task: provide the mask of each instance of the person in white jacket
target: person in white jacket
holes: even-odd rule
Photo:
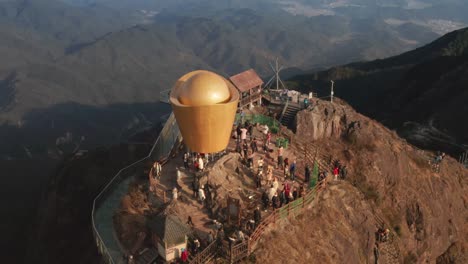
[[[198,191],[199,200],[203,203],[206,198],[205,193],[203,189],[203,187],[205,186],[201,185]]]

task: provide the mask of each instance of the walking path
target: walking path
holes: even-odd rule
[[[214,234],[215,226],[207,208],[193,196],[192,184],[195,172],[193,168],[185,169],[183,163],[183,150],[163,166],[161,179],[155,184],[157,196],[156,198],[160,203],[165,200],[161,193],[166,193],[166,201],[172,200],[172,191],[175,186],[179,188],[177,204],[172,206],[173,213],[177,214],[181,220],[186,221],[190,215],[194,225],[193,229],[199,237],[205,238],[211,230]],[[260,157],[264,157],[264,173],[268,165],[276,167],[277,161],[277,148],[274,143],[270,143],[270,147],[273,151],[267,155],[262,151],[263,139],[262,128],[259,126],[254,128],[253,135],[257,140],[259,151],[253,154],[254,162],[254,168],[252,172],[244,175],[242,179],[238,179],[240,176],[226,184],[221,185],[224,190],[224,195],[242,190],[242,194],[252,194],[254,200],[250,202],[257,205],[244,206],[252,210],[257,206],[261,206],[261,201],[262,189],[258,190],[255,187],[253,176],[257,169],[257,161]],[[229,157],[222,157],[223,161],[227,160],[231,157],[240,157],[234,152],[236,145],[236,140],[231,138],[227,150]],[[219,167],[218,161],[210,161],[206,166],[203,175],[214,175],[218,177],[216,173],[212,171],[214,166]],[[273,177],[278,178],[280,189],[284,178],[284,171],[279,169],[273,169]],[[288,157],[291,163],[296,158],[292,149],[286,148],[283,153],[283,157]],[[229,168],[225,166],[223,171],[228,175],[237,175],[234,168]],[[296,168],[296,178],[303,179],[303,175],[298,171],[304,168]],[[180,182],[177,183],[177,173],[176,168],[179,168],[181,175]],[[292,187],[300,187],[297,179],[295,183],[291,183]],[[250,171],[243,165],[241,169],[244,173]],[[272,134],[272,142],[276,141],[277,136]],[[263,214],[265,218],[271,211]],[[263,186],[264,189],[270,186]]]

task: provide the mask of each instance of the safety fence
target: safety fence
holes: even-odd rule
[[[309,105],[310,101],[309,95],[307,94],[297,94],[296,96],[292,97],[287,96],[283,91],[283,90],[278,91],[272,90],[263,90],[265,91],[262,96],[264,98],[271,103],[273,103],[279,105],[283,105],[287,103],[295,106],[301,108],[305,108]],[[316,93],[312,93],[312,98],[316,98],[317,94]]]
[[[274,224],[279,221],[296,217],[303,212],[303,209],[308,205],[315,199],[317,192],[321,189],[323,185],[319,184],[310,190],[306,195],[291,202],[275,210],[259,224],[249,238],[248,243],[249,241],[249,254],[252,253],[253,249],[263,233],[264,233],[271,224]]]
[[[241,106],[246,106],[253,102],[255,102],[261,98],[263,96],[259,93],[256,93],[249,95],[241,99],[239,103],[240,105]]]
[[[118,209],[122,197],[126,194],[133,179],[140,173],[144,171],[145,166],[157,160],[164,162],[168,157],[181,138],[180,132],[173,114],[171,114],[165,124],[153,146],[148,156],[122,169],[114,176],[93,201],[92,210],[92,226],[94,238],[99,252],[103,257],[104,263],[120,263],[126,253],[117,238],[113,226],[113,218],[114,212]]]
[[[196,255],[195,256],[195,257],[189,260],[189,264],[203,264],[207,263],[214,258],[215,258],[219,250],[219,242],[216,240],[214,240],[202,251]]]
[[[325,186],[325,182],[320,182],[317,180],[319,171],[326,171],[331,170],[332,157],[320,153],[319,149],[298,139],[297,142],[300,147],[300,151],[304,151],[304,159],[308,162],[313,165],[312,175],[309,184],[310,190],[303,196],[279,208],[275,209],[259,223],[247,239],[237,245],[232,245],[225,241],[220,245],[216,241],[212,243],[200,253],[195,256],[189,263],[198,264],[207,263],[217,256],[221,256],[226,259],[231,263],[237,262],[253,253],[254,249],[262,235],[266,232],[269,227],[283,220],[294,218],[301,214],[308,205],[312,203],[315,198],[317,193]]]
[[[468,151],[467,151],[463,153],[462,153],[459,158],[459,163],[460,163],[466,167],[467,169],[468,167]]]
[[[120,263],[123,258],[127,253],[121,246],[114,231],[113,224],[113,216],[119,205],[122,197],[126,194],[131,183],[135,176],[144,171],[145,166],[157,160],[163,163],[165,163],[174,147],[180,142],[181,136],[174,115],[171,114],[165,124],[148,156],[124,168],[117,173],[104,188],[93,201],[92,212],[92,225],[94,238],[99,251],[103,257],[104,263]],[[259,238],[271,223],[275,223],[279,220],[297,216],[307,204],[312,202],[320,185],[313,188],[303,197],[275,210],[258,225],[248,240],[242,243],[229,248],[224,255],[230,260],[235,262],[249,255]],[[273,118],[260,114],[244,115],[242,118],[239,113],[236,117],[236,123],[248,120],[252,123],[267,124],[271,130],[279,127],[279,122]],[[216,256],[220,249],[213,243],[203,251],[190,261],[190,263],[205,263]],[[322,162],[317,162],[317,151],[314,156],[314,168],[324,167]],[[314,169],[313,178],[316,178],[316,174]],[[307,155],[309,160],[313,158],[309,155]]]

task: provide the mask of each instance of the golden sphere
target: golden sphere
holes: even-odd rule
[[[207,71],[202,71],[195,74],[188,79],[179,89],[177,97],[181,104],[186,105],[193,106],[210,105],[225,102],[230,99],[230,92],[228,87],[224,79],[220,76],[214,73]]]

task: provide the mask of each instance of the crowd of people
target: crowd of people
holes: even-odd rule
[[[256,189],[262,194],[253,212],[247,212],[248,218],[245,224],[238,226],[236,231],[232,235],[225,237],[223,224],[215,220],[213,229],[201,243],[199,239],[191,240],[189,248],[185,252],[182,260],[188,258],[188,254],[196,255],[202,247],[209,244],[215,240],[220,241],[226,240],[231,244],[242,242],[245,238],[244,232],[251,234],[260,223],[262,219],[262,211],[275,210],[295,200],[305,196],[313,175],[313,171],[309,164],[305,164],[303,182],[297,178],[298,163],[296,158],[288,156],[283,145],[278,146],[275,152],[271,147],[272,133],[267,125],[260,126],[261,136],[255,135],[254,129],[259,127],[247,121],[236,126],[233,132],[233,137],[235,141],[235,151],[239,153],[243,163],[252,173]],[[183,154],[183,168],[176,168],[176,182],[172,190],[172,200],[178,200],[181,188],[181,169],[194,176],[191,184],[192,196],[201,204],[209,209],[213,198],[212,187],[209,183],[201,184],[200,179],[208,164],[226,153],[225,151],[220,153],[212,154],[195,153],[187,152]],[[335,180],[346,178],[347,169],[338,161],[333,164],[332,174]],[[162,168],[160,162],[154,162],[150,174],[153,180],[157,181],[161,179]],[[317,179],[319,184],[324,184],[327,177],[328,171],[321,171]],[[190,215],[186,223],[193,228],[194,224]],[[272,158],[271,154],[277,154],[276,161]]]

